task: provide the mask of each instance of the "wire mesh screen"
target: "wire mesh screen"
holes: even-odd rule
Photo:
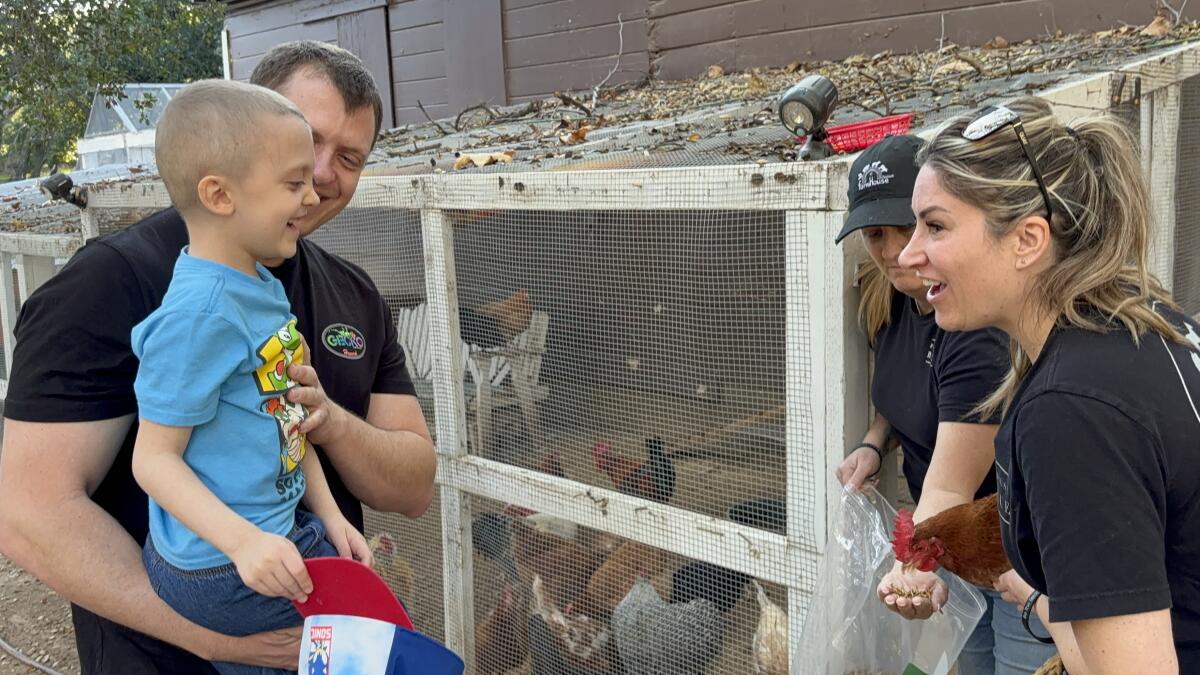
[[[160,210],[159,208],[130,208],[128,209],[99,209],[95,211],[97,215],[96,222],[98,234],[103,235],[118,231],[123,229]]]
[[[782,589],[768,584],[762,599],[757,595],[758,582],[734,570],[524,509],[520,505],[473,498],[473,548],[476,555],[474,641],[477,672],[544,675],[632,673],[749,673],[758,658],[787,663],[786,621],[778,622],[787,601]],[[763,622],[764,647],[755,644]]]
[[[309,236],[309,240],[361,267],[372,279],[394,314],[398,309],[419,304],[425,296],[425,283],[423,274],[420,213],[400,200],[384,181],[363,179],[349,207]]]
[[[786,490],[784,334],[784,213],[776,211],[459,211],[446,213],[454,235],[454,262],[461,337],[471,355],[465,362],[469,449],[474,454],[602,488],[784,534]],[[562,673],[657,672],[751,672],[751,644],[759,613],[747,576],[710,563],[719,553],[696,542],[677,554],[523,509],[521,482],[495,489],[512,495],[510,506],[476,500],[475,551],[489,562],[476,564],[476,653],[480,672]],[[811,523],[815,476],[798,475],[808,509],[793,516]],[[815,569],[799,571],[798,584],[815,575]],[[787,604],[775,588],[776,603]]]
[[[1200,314],[1200,77],[1192,77],[1183,81],[1182,86],[1179,124],[1178,128],[1176,192],[1173,275],[1173,295],[1186,313],[1193,316]]]
[[[722,517],[739,501],[757,497],[782,498],[784,488],[783,217],[779,212],[587,212],[452,212],[462,339],[481,349],[468,365],[472,452],[505,462],[564,474],[570,478]]]
[[[374,568],[402,601],[414,624],[423,633],[440,640],[445,640],[443,579],[442,522],[439,496],[436,492],[428,512],[418,519],[411,519],[398,515],[365,509],[365,534],[372,545],[375,562]]]

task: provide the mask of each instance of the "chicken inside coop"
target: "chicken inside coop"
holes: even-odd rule
[[[385,532],[378,532],[368,542],[368,547],[372,554],[373,560],[373,568],[388,584],[403,603],[411,603],[413,599],[414,577],[412,566],[399,552],[393,536]]]
[[[498,322],[505,341],[509,341],[528,327],[532,316],[533,306],[529,293],[526,289],[518,289],[508,296],[498,301],[480,306],[479,313],[493,319]]]
[[[478,672],[547,675],[617,673],[700,675],[730,671],[720,663],[744,663],[747,671],[755,661],[768,664],[761,674],[783,673],[769,664],[787,663],[786,615],[770,601],[759,608],[746,592],[751,580],[747,575],[707,562],[686,559],[640,542],[616,539],[577,524],[553,524],[556,519],[511,505],[498,511],[478,514],[473,521],[473,547],[478,556],[477,574],[495,574],[500,586],[496,593],[479,591],[484,613],[475,628]],[[731,627],[741,622],[744,628],[735,633]]]

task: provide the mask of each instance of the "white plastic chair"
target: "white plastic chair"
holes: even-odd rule
[[[474,440],[477,454],[482,454],[484,444],[490,433],[492,415],[495,410],[515,405],[519,407],[528,429],[534,434],[541,434],[536,404],[548,396],[548,388],[539,383],[549,324],[549,314],[534,310],[527,328],[501,347],[485,348],[460,341],[466,384],[466,407],[475,419]],[[427,305],[423,303],[414,307],[399,310],[397,318],[398,339],[402,347],[419,396],[432,397],[432,359],[429,349]]]

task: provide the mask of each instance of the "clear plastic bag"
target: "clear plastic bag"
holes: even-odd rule
[[[862,493],[835,486],[830,489],[840,492],[840,500],[803,626],[798,653],[790,675],[946,675],[986,609],[984,598],[973,586],[942,569],[937,572],[949,589],[948,600],[940,612],[926,620],[907,620],[886,608],[878,599],[876,588],[895,563],[890,538],[896,511],[880,494],[869,487]]]

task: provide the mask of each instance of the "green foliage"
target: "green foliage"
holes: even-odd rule
[[[94,93],[123,97],[122,84],[129,82],[183,82],[221,75],[220,32],[223,26],[225,3],[175,0],[0,0],[0,101],[0,173],[19,177],[43,174],[68,161],[73,156],[75,140],[84,132]]]

